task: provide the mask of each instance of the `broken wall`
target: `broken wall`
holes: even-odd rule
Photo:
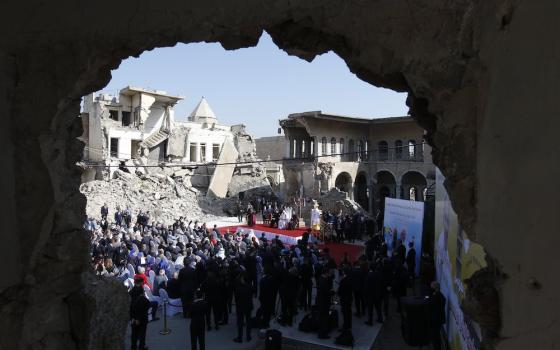
[[[208,187],[208,195],[220,198],[226,197],[228,191],[228,187],[232,178],[234,170],[236,166],[235,164],[239,155],[231,140],[227,139],[224,143],[222,147],[218,161],[218,164],[215,168]]]
[[[560,53],[557,28],[560,3],[554,1],[500,0],[478,1],[455,0],[405,1],[312,0],[303,2],[223,1],[188,2],[172,1],[167,3],[124,1],[79,2],[63,0],[56,3],[32,1],[11,3],[9,11],[0,13],[0,107],[3,125],[0,143],[4,158],[1,199],[3,220],[2,241],[10,246],[3,258],[9,263],[0,288],[0,345],[4,348],[121,348],[127,320],[126,310],[104,308],[97,302],[102,290],[121,297],[125,292],[89,278],[87,242],[81,229],[86,199],[78,191],[81,172],[75,165],[80,159],[83,145],[75,139],[82,133],[78,118],[80,97],[104,87],[122,60],[154,48],[192,42],[220,42],[227,50],[255,45],[263,29],[268,31],[277,45],[287,52],[309,60],[332,49],[360,79],[379,86],[410,93],[407,103],[415,120],[426,130],[435,164],[443,171],[453,207],[469,237],[483,244],[493,267],[474,280],[482,288],[467,292],[473,304],[489,295],[501,307],[498,331],[485,331],[485,346],[500,349],[553,349],[557,344],[560,285],[554,270],[558,242],[556,211],[560,188],[553,185],[560,174],[560,165],[551,158],[559,148],[555,131],[560,130],[557,97],[560,69],[556,58]],[[88,293],[83,303],[71,297]],[[89,310],[71,319],[81,308]],[[478,310],[475,319],[487,316]]]

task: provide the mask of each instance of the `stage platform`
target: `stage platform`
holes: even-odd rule
[[[283,230],[276,228],[272,228],[267,225],[257,224],[251,227],[247,225],[225,226],[219,228],[223,234],[227,230],[233,233],[243,229],[243,233],[248,233],[252,230],[257,238],[260,238],[263,232],[268,241],[274,239],[277,234],[279,238],[285,245],[295,245],[299,239],[301,239],[307,228],[303,227],[293,230]],[[353,262],[364,252],[364,248],[363,244],[328,243],[324,244],[319,243],[319,247],[322,249],[328,248],[330,250],[330,254],[336,261],[338,264],[343,258],[345,253],[347,253],[350,261]]]

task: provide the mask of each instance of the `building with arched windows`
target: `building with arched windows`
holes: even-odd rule
[[[430,148],[423,142],[424,132],[409,116],[382,118],[361,118],[327,114],[319,111],[290,114],[287,118],[279,121],[284,134],[284,155],[282,164],[285,181],[284,192],[286,198],[298,196],[317,198],[327,191],[334,187],[346,193],[349,198],[354,200],[370,213],[383,209],[384,198],[389,197],[423,201],[433,185],[435,168],[432,162]],[[307,148],[301,145],[312,145]]]

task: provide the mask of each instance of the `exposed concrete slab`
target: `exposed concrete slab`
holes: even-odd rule
[[[236,149],[232,141],[228,139],[224,143],[218,160],[218,164],[224,164],[216,166],[208,188],[208,195],[220,198],[226,197],[228,188],[235,169],[235,163],[237,160],[239,154]]]

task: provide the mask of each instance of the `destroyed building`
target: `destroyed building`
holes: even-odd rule
[[[170,95],[163,91],[152,91],[137,87],[128,86],[120,90],[118,97],[103,93],[99,94],[92,93],[83,98],[83,112],[81,116],[85,131],[81,141],[85,141],[84,154],[85,169],[82,181],[97,179],[110,178],[114,170],[122,163],[127,163],[131,166],[130,160],[139,165],[157,164],[165,160],[170,135],[174,122],[174,112],[173,108],[183,97]]]
[[[286,198],[301,197],[319,198],[333,188],[347,193],[348,199],[354,200],[366,211],[373,214],[378,209],[383,210],[384,197],[402,198],[423,201],[429,188],[434,185],[434,168],[431,158],[431,151],[424,141],[423,131],[409,116],[371,119],[342,116],[313,111],[309,112],[291,114],[279,122],[285,134],[284,150],[285,154],[282,164],[285,181],[285,194]]]
[[[86,144],[82,164],[84,171],[83,181],[113,179],[115,171],[119,168],[132,173],[161,173],[179,178],[187,184],[218,198],[236,196],[241,192],[258,189],[266,192],[270,191],[269,181],[265,177],[265,172],[256,155],[254,138],[246,131],[244,124],[229,126],[221,124],[204,96],[185,121],[175,120],[173,106],[184,98],[170,95],[162,91],[154,91],[128,86],[120,91],[118,98],[107,94],[91,94],[85,97],[83,111],[81,115],[84,132],[81,139]]]
[[[284,147],[285,140],[284,136],[272,136],[268,137],[262,137],[255,140],[257,158],[264,160],[263,165],[266,177],[275,193],[281,198],[284,199],[285,186],[284,175],[282,169],[284,154]]]

